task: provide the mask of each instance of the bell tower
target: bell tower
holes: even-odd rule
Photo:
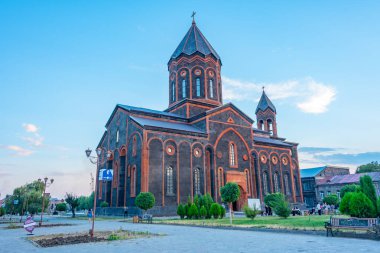
[[[256,113],[257,123],[257,128],[263,130],[270,132],[273,136],[277,137],[277,131],[276,112],[276,108],[266,94],[263,86],[263,92],[255,112]]]
[[[168,63],[169,79],[169,108],[165,111],[175,112],[177,105],[186,103],[188,105],[186,116],[190,117],[209,109],[222,105],[221,68],[222,63],[219,56],[198,28],[194,19],[194,13],[192,14],[193,20],[190,28],[172,55]]]

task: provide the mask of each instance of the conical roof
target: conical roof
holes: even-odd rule
[[[206,56],[209,55],[213,55],[217,60],[221,60],[219,56],[201,32],[194,21],[193,20],[192,25],[178,46],[174,52],[171,57],[171,59],[174,59],[178,57],[182,54],[189,55],[191,55],[197,52],[198,52]]]
[[[266,94],[264,90],[263,92],[259,102],[255,113],[258,113],[259,109],[260,110],[264,111],[269,108],[274,112],[276,113],[276,109],[272,102],[271,101]]]

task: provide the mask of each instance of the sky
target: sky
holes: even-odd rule
[[[167,61],[191,25],[191,12],[196,11],[196,24],[221,57],[224,102],[232,102],[252,118],[263,86],[277,109],[278,135],[299,144],[300,166],[304,168],[328,164],[348,166],[353,170],[359,165],[380,159],[379,100],[380,70],[380,1],[134,1],[34,1],[2,0],[0,5],[0,193],[2,198],[16,187],[46,176],[56,181],[46,190],[56,197],[63,197],[66,192],[89,195],[91,178],[96,168],[86,158],[84,151],[87,147],[95,149],[105,129],[104,125],[117,103],[162,110],[168,107],[168,78]]]

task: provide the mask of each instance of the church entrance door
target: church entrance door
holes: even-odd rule
[[[234,202],[233,203],[233,211],[239,211],[243,210],[244,205],[247,204],[247,194],[245,190],[239,185],[240,192],[240,196],[238,200]]]

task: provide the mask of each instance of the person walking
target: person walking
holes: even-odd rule
[[[87,215],[90,225],[91,224],[93,215],[92,209],[89,209]]]
[[[321,215],[321,211],[322,212],[320,203],[318,203],[317,206],[318,215]]]

